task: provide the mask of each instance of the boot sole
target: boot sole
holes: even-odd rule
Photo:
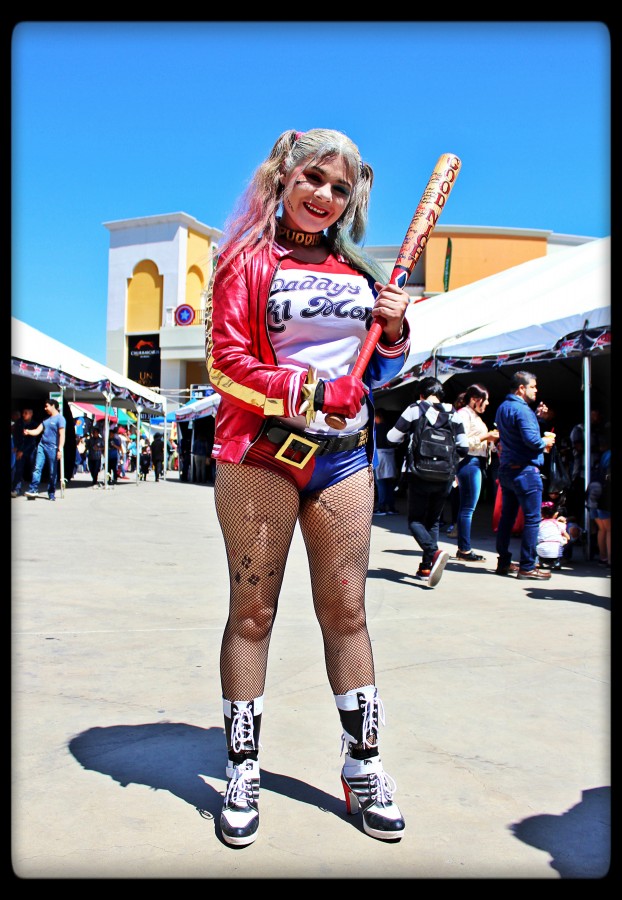
[[[368,827],[364,817],[363,818],[363,828],[366,834],[374,838],[385,841],[396,842],[401,840],[405,829],[403,829],[398,832],[387,832],[381,831]]]
[[[257,831],[251,836],[242,838],[234,837],[226,835],[223,831],[222,835],[224,842],[231,846],[247,846],[254,842],[257,836]]]
[[[252,834],[244,835],[236,835],[228,834],[223,827],[222,820],[220,825],[223,841],[229,845],[234,846],[246,846],[254,842],[258,835],[259,825],[257,821],[257,826]]]

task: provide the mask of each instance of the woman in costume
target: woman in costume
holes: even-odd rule
[[[406,291],[386,283],[387,276],[362,250],[373,171],[350,138],[335,130],[314,129],[307,132],[286,131],[278,138],[266,160],[258,167],[237,210],[227,225],[209,292],[206,321],[206,361],[211,384],[220,395],[213,450],[216,462],[215,505],[226,548],[230,579],[230,606],[221,646],[220,669],[228,757],[226,771],[228,781],[220,823],[224,841],[235,846],[249,845],[258,836],[260,771],[258,754],[269,644],[294,527],[298,520],[308,554],[314,607],[322,635],[328,678],[341,722],[345,758],[341,775],[348,813],[362,812],[364,831],[381,840],[400,840],[405,824],[393,797],[395,783],[384,771],[378,749],[378,725],[385,718],[375,683],[374,665],[365,612],[365,591],[374,498],[374,417],[372,389],[400,372],[409,347]],[[385,325],[362,381],[350,374],[371,323],[376,317]],[[331,414],[346,417],[344,429],[333,429],[325,418]]]

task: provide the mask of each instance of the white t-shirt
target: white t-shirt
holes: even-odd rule
[[[564,542],[561,534],[559,525],[555,519],[542,519],[539,526],[536,553],[540,556],[546,559],[556,559],[562,556]]]
[[[311,366],[315,368],[319,379],[331,380],[350,373],[367,334],[375,299],[367,278],[347,264],[340,262],[330,254],[325,263],[305,263],[289,258],[283,260],[272,282],[267,311],[268,328],[279,366],[306,370]],[[310,427],[303,416],[282,420],[297,428],[320,433],[335,432],[325,422],[325,416],[320,411]],[[355,419],[348,420],[346,429],[341,434],[359,431],[368,421],[368,410],[365,404]]]

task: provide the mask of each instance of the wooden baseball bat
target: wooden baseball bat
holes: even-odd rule
[[[461,161],[455,154],[445,153],[440,156],[420,200],[403,241],[388,283],[396,285],[403,288],[425,248],[429,237],[436,224],[461,168]],[[385,323],[382,319],[373,321],[351,373],[356,378],[362,378],[368,363],[382,334]],[[336,414],[328,414],[324,420],[330,427],[342,430],[346,424],[346,418]]]

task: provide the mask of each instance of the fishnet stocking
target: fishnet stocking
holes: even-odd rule
[[[221,647],[220,667],[223,697],[233,700],[249,700],[263,695],[269,644],[290,545],[298,517],[308,556],[315,613],[322,632],[328,679],[334,694],[342,694],[356,687],[374,683],[373,660],[364,607],[374,489],[372,468],[359,471],[333,486],[301,499],[295,486],[275,473],[257,467],[218,463],[215,482],[216,510],[226,546],[230,580],[230,607]]]

